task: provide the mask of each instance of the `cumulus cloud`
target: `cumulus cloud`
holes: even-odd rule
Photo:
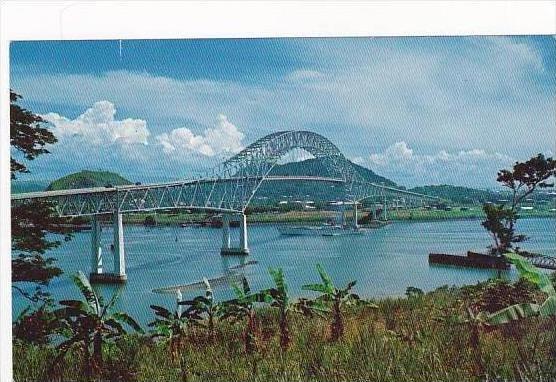
[[[42,115],[43,119],[51,123],[53,133],[60,139],[70,138],[81,139],[93,145],[114,144],[147,144],[150,133],[145,120],[128,118],[121,120],[115,120],[116,109],[114,104],[105,100],[96,102],[89,108],[75,119],[71,119],[54,112]]]
[[[163,133],[156,136],[157,143],[161,145],[164,152],[168,154],[174,153],[185,154],[193,152],[201,154],[205,156],[213,156],[219,154],[227,154],[239,152],[242,148],[242,142],[244,135],[236,126],[229,121],[225,115],[220,114],[217,119],[216,124],[213,128],[206,129],[202,135],[196,135],[189,129],[185,127],[175,129],[167,133]]]
[[[449,152],[445,150],[441,150],[433,154],[417,154],[405,141],[399,141],[386,148],[383,152],[371,154],[368,159],[368,166],[382,175],[389,177],[402,184],[417,185],[429,182],[440,184],[445,183],[464,185],[477,185],[478,180],[484,186],[493,185],[498,169],[509,166],[514,161],[510,156],[496,152],[491,152],[480,149],[462,150],[455,152]]]

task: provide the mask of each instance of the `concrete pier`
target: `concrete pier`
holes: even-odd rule
[[[127,276],[125,272],[125,256],[122,214],[116,211],[113,216],[113,231],[114,241],[113,246],[114,268],[114,272],[105,272],[103,268],[102,259],[101,238],[101,227],[96,217],[93,217],[92,230],[92,245],[90,282],[93,283],[122,283],[127,280]]]
[[[222,242],[221,255],[225,256],[230,255],[248,255],[249,253],[246,216],[244,213],[238,215],[224,214],[222,220],[223,223],[222,228],[222,235],[223,233]],[[237,246],[232,246],[232,242],[230,232],[230,221],[233,219],[239,219],[239,242]]]
[[[101,228],[100,223],[96,217],[97,216],[93,216],[91,223],[91,236],[91,275],[96,274],[102,274],[103,272],[102,256],[101,235]]]

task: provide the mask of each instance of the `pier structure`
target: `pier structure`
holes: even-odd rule
[[[249,253],[247,231],[247,222],[245,213],[237,214],[232,214],[224,213],[222,219],[222,240],[221,255],[248,255]],[[233,247],[230,232],[230,223],[233,221],[239,221],[239,236],[237,245]]]

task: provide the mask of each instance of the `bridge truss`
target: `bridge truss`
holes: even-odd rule
[[[142,185],[91,188],[19,194],[12,195],[12,206],[38,200],[50,204],[60,217],[91,216],[91,281],[104,282],[122,282],[126,280],[122,214],[139,212],[176,209],[196,209],[223,213],[222,254],[249,254],[247,242],[247,224],[245,210],[263,182],[277,181],[327,182],[342,186],[343,201],[354,206],[355,226],[357,226],[357,203],[368,198],[380,198],[386,210],[386,199],[398,201],[402,200],[405,206],[417,205],[427,199],[438,199],[424,195],[368,182],[332,142],[318,134],[306,131],[282,131],[265,136],[199,178],[176,182]],[[296,149],[304,150],[324,163],[323,172],[316,175],[278,176],[271,173],[280,160]],[[101,238],[102,227],[96,216],[112,214],[114,240],[112,246],[114,261],[114,272],[104,273]],[[230,236],[230,221],[239,220],[239,246],[232,246]]]
[[[331,141],[318,134],[306,131],[284,131],[268,135],[258,140],[231,158],[212,169],[203,177],[176,182],[142,185],[93,188],[17,194],[12,195],[12,204],[24,203],[36,199],[51,203],[58,215],[69,217],[110,214],[115,212],[124,213],[186,208],[220,212],[243,213],[264,181],[306,181],[325,182],[341,184],[344,188],[345,200],[355,202],[375,196],[384,198],[404,200],[407,205],[417,205],[424,200],[436,198],[366,181],[363,177]],[[283,156],[297,148],[305,150],[316,158],[323,159],[327,174],[321,176],[272,176],[271,171]]]

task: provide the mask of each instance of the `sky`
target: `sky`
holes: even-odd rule
[[[10,47],[11,88],[22,96],[21,105],[42,116],[58,139],[57,143],[48,147],[51,152],[28,164],[32,173],[19,176],[20,180],[51,179],[83,169],[115,171],[134,181],[152,182],[187,178],[203,172],[267,134],[281,130],[310,130],[326,136],[351,160],[408,187],[431,184],[450,184],[483,188],[495,187],[496,171],[540,153],[552,156],[556,151],[556,40],[555,36],[487,37],[464,37],[332,38],[64,41],[13,42]]]

